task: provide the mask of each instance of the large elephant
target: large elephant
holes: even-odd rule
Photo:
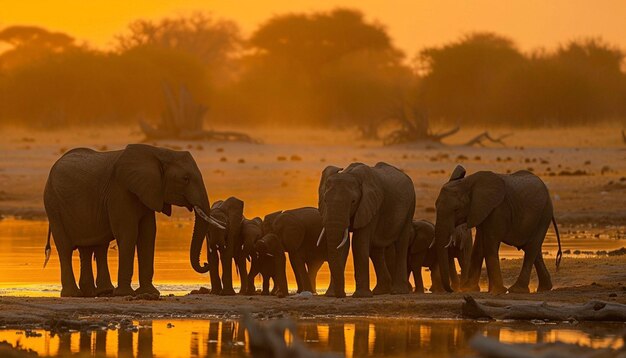
[[[345,261],[339,249],[348,243],[348,233],[353,232],[352,242],[356,287],[353,297],[370,297],[374,294],[390,293],[408,293],[407,266],[405,259],[395,260],[393,269],[388,270],[385,261],[385,249],[392,246],[395,257],[406,258],[412,230],[412,220],[415,208],[415,193],[412,180],[400,170],[388,164],[380,162],[373,167],[360,163],[353,163],[344,169],[333,166],[326,167],[322,173],[319,188],[319,208],[322,215],[325,235],[327,239],[328,259],[336,297],[345,297],[345,284],[344,277]],[[377,284],[373,292],[370,289],[369,272],[369,260],[371,256],[377,276]],[[389,271],[393,272],[392,278]]]
[[[49,233],[46,248],[46,258],[50,255],[49,241],[51,231],[58,252],[61,268],[62,296],[82,296],[76,284],[72,268],[72,251],[81,247],[106,247],[110,241],[116,239],[119,253],[118,285],[113,294],[118,295],[129,295],[137,293],[159,294],[158,290],[152,284],[154,265],[154,249],[156,232],[155,211],[171,216],[171,206],[176,205],[195,211],[196,216],[190,251],[191,264],[198,272],[208,272],[208,264],[201,266],[199,260],[200,248],[210,225],[221,227],[219,223],[209,217],[210,211],[209,200],[201,174],[190,152],[170,150],[141,144],[131,144],[121,151],[99,152],[84,148],[73,149],[62,156],[52,167],[44,192],[44,204],[49,220]],[[137,251],[139,267],[139,288],[134,292],[131,287],[135,250]]]
[[[234,259],[240,278],[241,285],[239,293],[246,293],[247,277],[246,259],[247,255],[244,254],[243,249],[245,239],[242,233],[244,218],[243,214],[244,202],[235,197],[230,197],[223,201],[216,201],[211,208],[211,217],[216,220],[223,223],[227,230],[221,230],[217,228],[210,228],[207,237],[209,250],[207,251],[210,270],[212,293],[224,295],[235,295],[232,279],[232,264]],[[219,264],[221,262],[222,274],[221,281],[219,275]]]
[[[295,209],[272,213],[266,216],[263,221],[265,236],[255,244],[260,254],[268,254],[272,256],[275,264],[275,281],[278,285],[278,296],[282,297],[288,294],[288,289],[286,275],[286,262],[285,253],[289,253],[289,258],[297,283],[297,292],[307,291],[316,293],[316,281],[317,273],[322,265],[327,259],[326,243],[322,233],[322,218],[317,208],[309,207]],[[344,260],[347,255],[347,247],[343,250]],[[332,293],[332,279],[329,288]]]
[[[476,236],[472,250],[467,281],[462,290],[479,291],[478,285],[483,259],[485,259],[489,278],[489,291],[493,293],[503,293],[507,291],[503,283],[499,263],[498,251],[501,241],[524,251],[524,259],[520,274],[514,285],[509,288],[509,292],[529,292],[529,283],[532,266],[536,268],[539,282],[538,291],[550,290],[552,286],[550,275],[543,260],[541,247],[551,221],[554,226],[559,246],[556,263],[558,269],[561,256],[560,238],[549,193],[544,183],[540,178],[528,171],[519,171],[512,174],[498,174],[488,171],[481,171],[465,177],[465,169],[461,166],[457,166],[448,182],[442,187],[436,202],[435,243],[439,264],[448,262],[448,251],[446,247],[456,226],[466,223],[468,228],[476,228]],[[440,265],[441,278],[445,290],[452,291],[449,280],[450,276],[446,265]]]
[[[422,277],[422,267],[429,267],[432,285],[430,289],[433,292],[442,292],[443,288],[434,244],[435,232],[435,226],[431,222],[424,220],[413,220],[413,235],[409,245],[408,260],[408,273],[413,275],[416,293],[423,293],[424,289]],[[448,266],[451,278],[453,288],[457,288],[467,275],[472,246],[472,240],[471,231],[464,225],[460,225],[455,230],[453,239],[448,246]],[[461,270],[461,279],[457,273],[455,259],[457,259]]]

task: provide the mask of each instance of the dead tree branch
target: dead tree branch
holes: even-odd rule
[[[508,137],[512,136],[514,133],[508,133],[500,136],[496,138],[492,137],[487,131],[485,131],[462,145],[467,146],[471,146],[478,145],[483,147],[485,146],[484,142],[486,141],[494,143],[501,144],[502,146],[506,146],[503,140]]]
[[[517,304],[513,304],[505,306],[486,303],[478,303],[472,296],[464,296],[465,301],[462,306],[462,315],[467,318],[477,319],[482,318],[502,320],[508,319],[521,320],[580,321],[609,321],[626,322],[626,305],[617,303],[613,303],[598,301],[591,301],[582,305],[570,305],[556,306],[550,305],[545,302],[538,304],[533,303]]]
[[[145,141],[166,139],[189,140],[226,141],[236,141],[254,143],[259,143],[254,139],[245,133],[235,132],[225,132],[203,129],[204,118],[207,112],[207,107],[199,103],[195,102],[191,94],[185,86],[181,86],[177,96],[168,84],[163,84],[163,91],[166,103],[166,108],[162,113],[160,122],[153,126],[143,119],[139,121],[140,128],[144,133],[146,137]]]

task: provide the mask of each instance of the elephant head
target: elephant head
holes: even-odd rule
[[[275,283],[278,287],[277,295],[280,297],[285,297],[288,293],[288,285],[286,277],[286,264],[285,249],[278,235],[274,233],[270,233],[264,235],[261,239],[257,240],[254,245],[254,250],[258,256],[270,256],[274,262],[275,270]]]
[[[453,245],[456,229],[459,225],[466,224],[466,228],[470,229],[481,224],[498,205],[504,200],[505,192],[505,185],[503,179],[493,172],[480,171],[465,178],[465,169],[459,165],[455,169],[449,180],[442,188],[436,201],[435,243],[443,286],[446,291],[452,292],[450,285],[450,273],[447,265],[448,259],[448,248]]]
[[[199,272],[208,272],[208,264],[201,266],[199,260],[199,255],[203,240],[210,226],[224,228],[220,223],[210,218],[210,209],[209,200],[201,173],[190,153],[186,151],[177,151],[140,144],[131,144],[124,149],[114,165],[114,176],[118,183],[136,196],[144,206],[156,212],[161,212],[169,216],[173,205],[184,207],[195,212],[195,223],[191,242],[190,257],[193,268]]]
[[[207,236],[209,248],[211,250],[219,247],[223,249],[230,245],[235,245],[238,240],[242,226],[244,203],[239,199],[234,197],[230,197],[223,201],[217,201],[212,205],[210,217],[216,221],[222,223],[226,230],[215,227],[210,227]]]
[[[362,228],[368,224],[377,213],[383,201],[383,189],[377,178],[373,173],[372,168],[361,163],[353,163],[344,170],[330,165],[322,172],[319,188],[319,207],[322,217],[323,228],[318,245],[321,240],[322,236],[326,234],[328,253],[328,261],[333,281],[335,285],[335,296],[340,297],[346,295],[343,291],[345,284],[344,280],[345,258],[342,247],[349,245],[348,238],[350,231]]]
[[[245,218],[241,229],[242,245],[242,255],[249,261],[255,252],[255,244],[263,235],[262,226],[263,222],[259,216],[249,220]]]

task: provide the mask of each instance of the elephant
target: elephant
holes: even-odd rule
[[[110,241],[116,239],[119,255],[118,282],[113,295],[160,294],[153,285],[154,255],[156,228],[155,211],[171,216],[171,205],[181,206],[194,211],[196,217],[190,250],[191,265],[197,272],[208,272],[208,264],[200,265],[199,253],[209,226],[224,227],[220,223],[210,218],[209,200],[200,171],[190,153],[185,151],[175,151],[143,144],[130,144],[123,150],[100,152],[85,148],[78,148],[68,151],[52,166],[44,192],[44,205],[49,221],[49,230],[45,253],[47,262],[50,255],[50,239],[51,233],[58,252],[61,268],[62,297],[84,295],[76,284],[72,268],[72,254],[74,249],[85,247],[107,247]],[[136,291],[131,288],[135,250],[137,251],[139,272],[139,286]],[[109,281],[102,278],[103,287],[96,287],[97,291],[107,290]],[[101,252],[100,257],[107,258]]]
[[[251,267],[248,276],[247,294],[252,295],[256,294],[256,290],[254,281],[259,272],[262,276],[262,295],[276,295],[278,292],[278,287],[275,272],[275,261],[272,254],[262,253],[260,252],[267,251],[263,246],[263,244],[257,244],[261,240],[257,240],[254,245],[251,257]],[[270,278],[273,282],[273,287],[270,292]]]
[[[449,267],[441,264],[448,262],[448,251],[446,247],[456,226],[466,224],[468,228],[476,228],[476,236],[472,250],[467,279],[461,290],[466,291],[479,291],[479,281],[483,260],[485,260],[489,279],[489,292],[496,294],[507,292],[500,271],[498,250],[501,242],[515,247],[524,251],[524,257],[521,271],[516,281],[507,291],[515,293],[527,293],[532,266],[535,266],[539,279],[538,291],[551,290],[552,286],[550,275],[543,260],[541,247],[551,221],[556,232],[558,247],[556,266],[558,270],[562,254],[559,234],[548,189],[541,179],[532,173],[524,170],[509,174],[499,174],[489,171],[480,171],[466,177],[466,170],[460,164],[454,170],[449,181],[441,188],[436,205],[435,244],[442,282],[445,290],[451,293]]]
[[[207,237],[209,250],[207,250],[208,260],[210,267],[211,288],[211,293],[223,295],[235,295],[232,279],[232,264],[234,259],[240,278],[240,293],[245,293],[247,290],[247,277],[246,258],[250,255],[243,252],[245,237],[242,232],[244,220],[243,212],[244,206],[244,202],[235,197],[230,197],[223,201],[217,201],[212,205],[211,212],[211,217],[220,222],[225,223],[226,231],[215,227],[210,228]],[[219,264],[221,261],[222,273],[221,281],[219,275]],[[246,234],[255,235],[253,231],[247,230]],[[252,240],[253,243],[255,238],[252,236],[246,240]],[[253,244],[249,244],[248,245],[249,250]]]
[[[424,289],[422,277],[422,267],[428,267],[430,271],[432,285],[430,289],[433,292],[443,292],[443,287],[441,281],[436,253],[434,246],[435,230],[435,225],[426,220],[413,220],[413,235],[409,244],[408,263],[408,273],[413,275],[416,293],[423,293]],[[451,276],[452,286],[457,289],[467,274],[468,267],[472,246],[472,238],[471,231],[464,225],[460,225],[454,232],[454,238],[448,248],[448,254],[449,260],[448,265]],[[455,258],[458,260],[461,271],[461,279],[458,277],[454,260]]]
[[[327,252],[325,240],[322,230],[322,218],[317,208],[311,207],[304,207],[295,209],[277,212],[267,215],[263,221],[265,235],[256,243],[258,254],[269,254],[273,259],[275,268],[274,272],[278,289],[277,296],[282,297],[288,295],[288,288],[286,276],[286,262],[285,253],[289,253],[289,258],[296,280],[298,293],[305,291],[316,293],[316,279],[317,273],[322,265],[327,259]],[[329,288],[332,293],[333,282],[332,278]],[[347,246],[343,255],[347,256]]]
[[[415,192],[412,180],[400,170],[386,163],[380,162],[373,167],[360,163],[353,163],[344,169],[329,165],[323,170],[318,191],[319,199],[318,206],[322,215],[323,228],[327,241],[328,259],[336,297],[345,297],[345,286],[344,275],[345,263],[339,249],[348,243],[349,232],[353,232],[352,243],[356,289],[352,297],[370,297],[374,294],[392,293],[397,294],[409,293],[406,260],[394,260],[392,269],[385,264],[386,248],[391,248],[395,257],[406,258],[412,230],[412,220],[415,209]],[[370,290],[369,269],[369,260],[371,256],[377,276],[377,284],[374,291]]]

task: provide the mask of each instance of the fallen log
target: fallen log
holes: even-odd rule
[[[462,305],[462,316],[467,318],[478,319],[515,320],[538,320],[561,321],[600,321],[607,322],[611,321],[620,322],[626,322],[626,305],[617,303],[612,303],[600,301],[590,301],[584,304],[566,305],[557,306],[548,304],[547,302],[537,303],[527,303],[504,305],[485,302],[486,303],[479,303],[472,297],[467,295],[463,297],[465,301]]]
[[[624,349],[615,350],[610,348],[599,349],[561,342],[551,343],[527,344],[508,344],[500,342],[492,338],[485,337],[481,335],[476,335],[469,342],[470,347],[476,351],[481,357],[498,358],[531,358],[542,357],[559,358],[574,357],[583,358],[612,357],[623,356],[618,354],[624,352]]]

